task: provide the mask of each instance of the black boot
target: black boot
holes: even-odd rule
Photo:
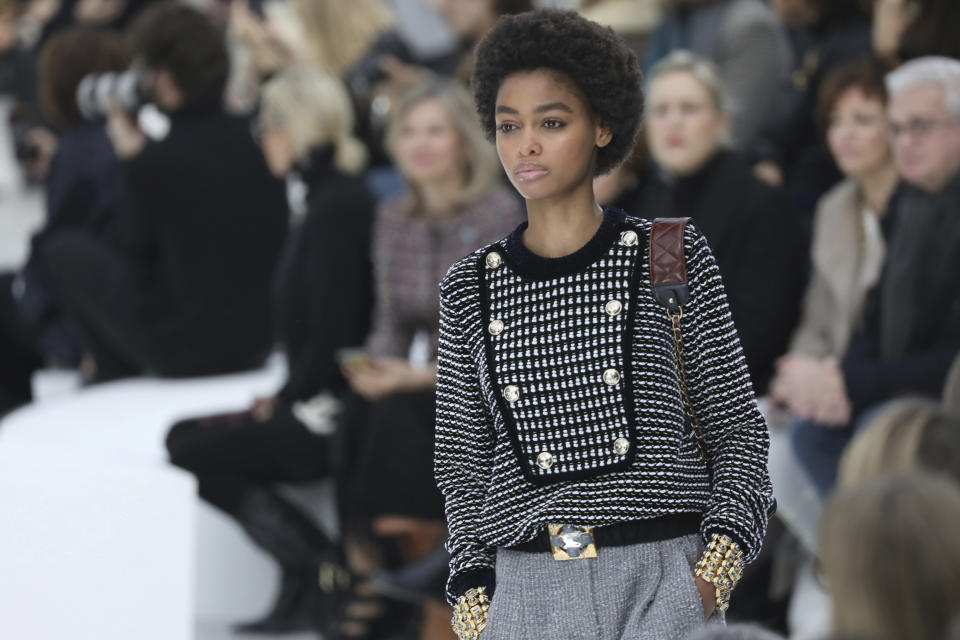
[[[234,625],[233,630],[239,634],[276,634],[302,632],[314,629],[315,621],[311,610],[315,592],[315,575],[292,572],[283,568],[278,595],[269,613],[262,618],[246,623]]]
[[[327,600],[336,598],[336,588],[331,589],[328,583],[332,576],[334,588],[343,583],[344,570],[339,545],[330,539],[302,512],[272,491],[262,488],[256,488],[249,490],[234,515],[251,538],[255,542],[277,560],[281,567],[282,575],[279,592],[271,611],[261,619],[235,626],[235,632],[243,633],[278,634],[322,629],[328,625],[330,612],[337,604]]]
[[[374,575],[370,582],[380,593],[388,597],[405,602],[418,604],[430,599],[443,599],[445,591],[445,587],[449,573],[449,563],[450,557],[442,543],[433,552],[413,563],[392,571],[382,571]]]

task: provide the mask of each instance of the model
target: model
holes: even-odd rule
[[[494,141],[505,173],[526,201],[527,219],[511,235],[456,262],[440,285],[441,323],[437,394],[436,479],[445,500],[451,560],[447,597],[455,607],[454,628],[460,638],[491,640],[524,638],[643,639],[681,638],[705,622],[722,623],[732,587],[759,550],[774,501],[767,471],[768,432],[758,407],[715,262],[704,238],[692,224],[673,225],[685,270],[688,300],[670,299],[670,312],[654,297],[649,256],[651,223],[596,204],[591,181],[617,166],[633,148],[642,110],[641,75],[635,57],[612,32],[567,11],[542,10],[502,18],[479,45],[472,85],[483,127]]]

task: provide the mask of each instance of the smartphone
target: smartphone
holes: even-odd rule
[[[342,368],[354,370],[368,367],[372,365],[372,360],[367,352],[360,348],[342,348],[336,352],[335,357]]]

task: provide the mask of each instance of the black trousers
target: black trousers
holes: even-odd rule
[[[379,516],[394,515],[441,521],[444,517],[443,500],[435,481],[433,467],[435,420],[435,392],[430,390],[392,394],[373,403],[351,395],[345,405],[344,420],[339,434],[345,443],[335,457],[342,465],[338,471],[339,498],[341,505],[341,516],[346,522],[362,521]]]
[[[13,409],[32,400],[31,383],[32,374],[42,366],[42,358],[35,345],[34,338],[22,321],[14,299],[12,287],[15,277],[14,273],[0,274],[0,416]]]
[[[98,381],[134,376],[151,370],[165,375],[167,354],[173,350],[157,344],[147,333],[139,316],[143,293],[132,266],[119,254],[91,234],[70,230],[50,239],[44,248],[41,260],[54,298],[81,341],[83,348],[96,361]]]
[[[289,407],[280,404],[270,419],[257,422],[248,411],[181,421],[172,427],[166,439],[170,460],[174,465],[194,473],[198,481],[200,496],[209,503],[232,515],[237,513],[251,488],[280,483],[310,482],[331,476],[330,439],[311,432],[293,416]]]

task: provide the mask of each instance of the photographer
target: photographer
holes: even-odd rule
[[[125,101],[109,97],[108,133],[121,163],[123,200],[109,244],[79,232],[58,237],[44,249],[44,263],[58,301],[79,334],[88,357],[86,375],[98,382],[146,372],[166,376],[210,375],[258,366],[272,346],[270,322],[270,280],[288,226],[283,183],[273,178],[251,136],[248,121],[224,115],[221,102],[230,66],[221,33],[197,10],[175,3],[162,3],[145,10],[132,27],[130,42],[141,89],[170,119],[170,131],[162,141],[149,141],[119,104]]]

